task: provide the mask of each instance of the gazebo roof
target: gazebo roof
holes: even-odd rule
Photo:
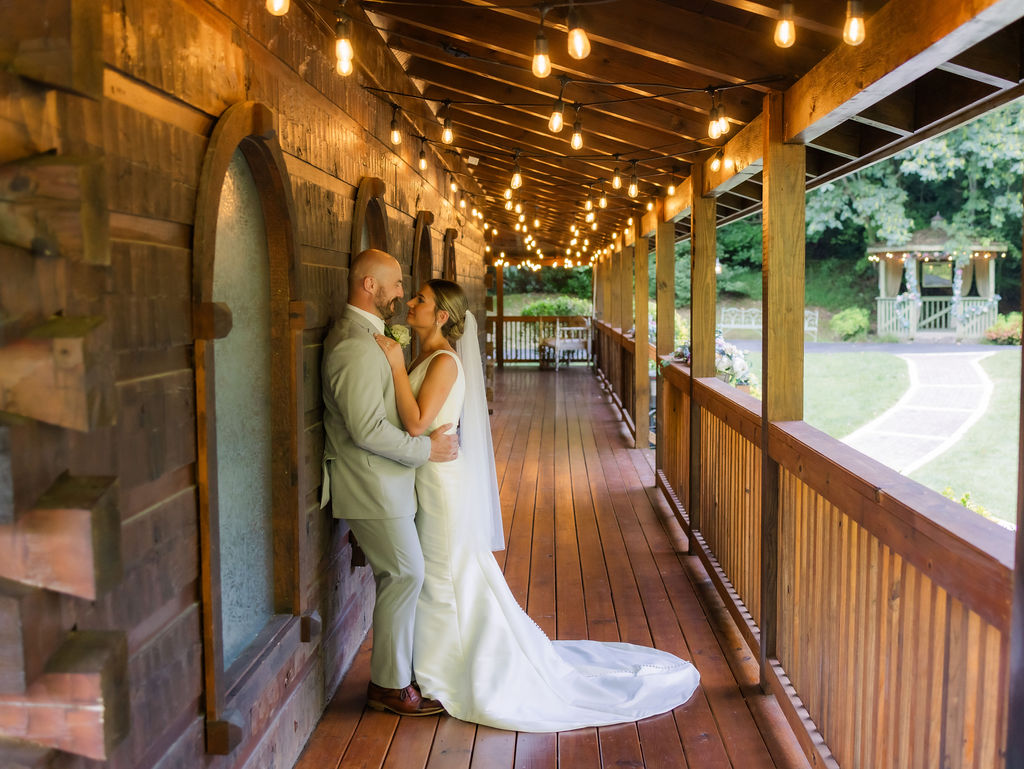
[[[913,255],[929,259],[935,255],[948,255],[964,250],[962,246],[956,247],[952,244],[950,236],[944,227],[947,221],[938,213],[932,218],[929,227],[915,231],[907,243],[895,246],[878,243],[870,245],[867,250],[868,255],[905,256]],[[1007,243],[998,242],[980,243],[970,243],[966,248],[973,256],[984,257],[987,253],[990,257],[999,254],[1006,254]]]

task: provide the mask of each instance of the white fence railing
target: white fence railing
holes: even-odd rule
[[[913,338],[920,331],[949,331],[954,333],[957,339],[976,339],[982,337],[986,329],[997,321],[997,308],[995,302],[979,297],[965,297],[960,299],[958,313],[954,314],[951,297],[922,297],[920,307],[915,302],[894,298],[876,298],[877,320],[877,333],[881,336],[896,336],[902,338]]]
[[[731,329],[749,330],[761,333],[762,329],[762,310],[758,308],[747,308],[723,307],[718,310],[717,327],[723,331]],[[804,334],[810,337],[811,341],[817,341],[819,313],[817,309],[805,309],[804,316]]]

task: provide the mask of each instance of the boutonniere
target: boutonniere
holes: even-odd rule
[[[403,348],[408,346],[411,340],[411,333],[408,327],[400,325],[385,325],[385,336],[397,342]]]

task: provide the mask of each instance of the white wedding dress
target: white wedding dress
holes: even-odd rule
[[[698,686],[699,674],[691,664],[664,651],[622,643],[551,641],[518,605],[496,561],[478,533],[482,506],[469,497],[463,456],[452,462],[424,464],[415,474],[418,505],[416,521],[425,560],[425,580],[417,607],[413,666],[422,694],[439,700],[450,715],[462,720],[503,729],[532,732],[550,732],[633,721],[667,711],[687,701]],[[418,392],[433,356],[449,353],[459,363],[457,381],[430,428],[459,421],[466,387],[465,374],[457,355],[438,350],[409,373],[414,394]]]

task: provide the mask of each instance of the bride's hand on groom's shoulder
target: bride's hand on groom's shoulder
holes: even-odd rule
[[[405,366],[405,362],[403,350],[400,344],[396,341],[380,334],[374,334],[374,339],[384,352],[390,365],[404,370]]]

